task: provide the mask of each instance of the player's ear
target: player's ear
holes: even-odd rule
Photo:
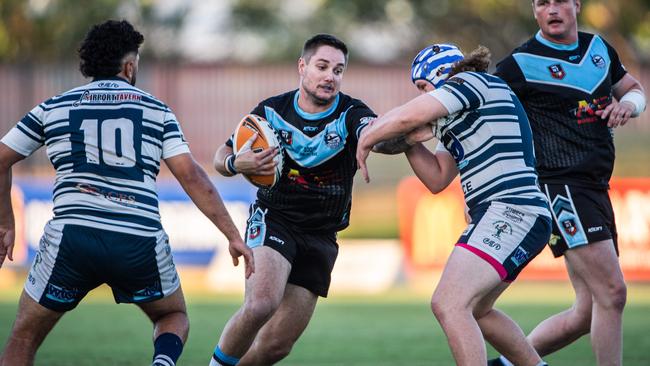
[[[301,56],[298,60],[298,71],[300,76],[302,76],[304,75],[304,71],[306,67],[306,60],[302,57]]]
[[[576,8],[576,14],[579,14],[581,9],[581,1],[579,0],[574,0]]]

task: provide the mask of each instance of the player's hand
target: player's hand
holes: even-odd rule
[[[239,262],[239,257],[242,256],[244,257],[245,267],[245,277],[249,278],[251,274],[255,272],[254,258],[252,250],[247,246],[241,238],[237,238],[236,240],[231,240],[229,243],[229,252],[232,258],[234,266],[238,266]]]
[[[600,116],[600,118],[604,120],[609,117],[607,125],[612,128],[625,125],[627,123],[635,109],[635,107],[632,103],[628,102],[619,103],[615,100],[603,110],[596,111],[596,115]]]
[[[15,239],[15,229],[13,226],[8,228],[6,227],[0,227],[0,268],[1,268],[6,258],[13,262],[13,251]]]
[[[368,146],[367,140],[363,134],[358,142],[356,153],[356,156],[358,167],[362,172],[365,182],[369,183],[370,180],[366,163],[369,154],[373,146]]]
[[[255,133],[245,143],[237,154],[234,161],[234,165],[237,172],[247,175],[270,175],[274,174],[277,163],[274,159],[280,151],[277,147],[265,149],[257,152],[250,148],[259,135]]]

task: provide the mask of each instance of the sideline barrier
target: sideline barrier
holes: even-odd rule
[[[220,231],[200,212],[175,180],[163,179],[158,181],[159,207],[163,226],[169,236],[176,264],[185,265],[208,266],[214,254],[226,250],[228,244],[226,239]],[[23,177],[15,180],[12,189],[12,202],[16,224],[16,241],[13,262],[5,261],[12,266],[29,266],[38,249],[39,242],[46,222],[52,218],[52,193],[53,181],[49,179],[31,179]],[[243,233],[248,215],[248,206],[254,199],[257,189],[242,179],[235,178],[228,180],[213,180],[227,208],[239,230]]]
[[[407,177],[398,185],[397,195],[400,235],[404,249],[408,271],[425,271],[442,269],[453,246],[466,226],[463,214],[464,207],[463,196],[458,178],[444,191],[434,196],[416,177]],[[650,178],[613,178],[610,184],[610,195],[616,218],[621,266],[627,280],[650,281]],[[549,248],[545,248],[524,270],[519,277],[526,279],[568,279],[563,259],[554,258]]]

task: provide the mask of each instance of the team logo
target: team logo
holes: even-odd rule
[[[504,221],[500,220],[492,223],[492,225],[496,231],[495,232],[492,236],[498,239],[501,239],[501,235],[504,234],[512,234],[512,228],[510,224]]]
[[[251,226],[249,229],[249,231],[248,236],[250,240],[252,240],[258,237],[261,231],[259,226]]]
[[[336,132],[331,132],[326,134],[324,138],[326,144],[329,148],[334,149],[338,148],[341,144],[342,139],[341,138]]]
[[[280,136],[284,143],[288,145],[291,145],[292,143],[292,132],[290,131],[284,130],[280,130]]]
[[[595,66],[599,68],[604,68],[606,64],[604,59],[602,56],[598,55],[592,55],[591,59]]]
[[[566,72],[563,69],[561,64],[556,64],[548,66],[548,68],[553,78],[561,80],[562,79],[566,76]]]
[[[572,236],[576,234],[577,230],[577,228],[575,222],[573,218],[568,218],[570,219],[563,220],[562,223],[563,228],[566,233]]]

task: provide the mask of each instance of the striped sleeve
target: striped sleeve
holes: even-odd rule
[[[165,116],[163,138],[163,149],[162,158],[165,159],[185,153],[189,153],[190,151],[188,144],[185,139],[180,126],[174,114],[170,110],[164,114]]]
[[[482,75],[475,73],[463,72],[451,78],[441,87],[428,93],[443,104],[448,111],[450,115],[456,113],[479,108],[485,104],[486,95],[488,94],[488,81]]]
[[[42,121],[43,115],[43,111],[41,107],[37,106],[20,120],[0,141],[16,152],[24,156],[29,156],[43,145],[45,140],[45,134]]]

